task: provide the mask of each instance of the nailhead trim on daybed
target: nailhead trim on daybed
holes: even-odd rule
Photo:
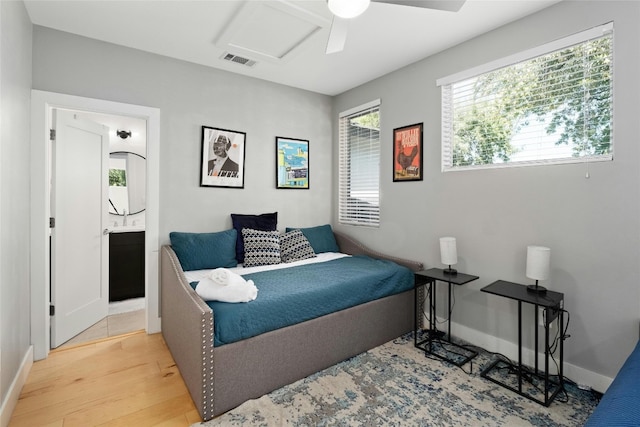
[[[208,313],[203,313],[202,324],[201,330],[203,334],[202,339],[202,353],[204,362],[202,368],[203,382],[202,380],[203,388],[202,392],[203,398],[203,409],[204,419],[210,418],[209,413],[211,410],[211,416],[213,415],[212,410],[214,402],[214,381],[213,368],[214,364],[213,339],[213,327],[212,316]],[[209,329],[205,326],[210,324]]]
[[[214,338],[213,315],[212,311],[206,305],[207,310],[200,310],[201,324],[202,352],[202,363],[201,367],[202,383],[202,392],[201,413],[204,420],[212,419],[215,399],[214,386]],[[181,268],[175,255],[172,251],[166,251],[172,268],[184,287],[191,286],[182,279]],[[201,304],[205,304],[201,299],[194,291],[191,297],[198,301],[196,305],[201,307]],[[199,403],[194,400],[197,405]]]

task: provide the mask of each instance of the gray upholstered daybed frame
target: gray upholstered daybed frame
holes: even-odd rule
[[[189,285],[175,253],[170,246],[162,246],[161,251],[161,305],[162,333],[201,416],[206,421],[247,401],[258,397],[395,338],[413,329],[415,308],[412,290],[346,309],[298,324],[272,331],[241,341],[214,348],[213,325],[215,318],[214,313]],[[358,242],[339,232],[334,232],[340,251],[351,255],[362,254],[394,261],[415,271],[423,269],[421,263],[385,255],[367,248]]]

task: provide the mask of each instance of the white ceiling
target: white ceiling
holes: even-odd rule
[[[262,79],[324,94],[335,95],[556,3],[561,0],[468,0],[457,13],[373,2],[364,14],[350,21],[344,52],[326,55],[325,49],[332,17],[324,0],[249,0],[147,0],[129,1],[107,0],[25,0],[26,8],[34,24]],[[220,59],[227,52],[257,61],[252,67]]]

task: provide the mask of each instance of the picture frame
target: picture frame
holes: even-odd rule
[[[275,139],[276,143],[276,189],[310,189],[309,172],[309,141],[301,139],[281,137],[277,136]]]
[[[200,173],[200,187],[206,187],[244,188],[246,133],[237,131],[206,126],[202,126],[201,168]]]
[[[419,181],[423,180],[423,123],[419,123],[393,129],[393,182],[412,181]]]

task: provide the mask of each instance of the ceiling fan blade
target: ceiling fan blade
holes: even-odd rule
[[[346,40],[348,28],[348,20],[334,16],[326,48],[326,54],[330,54],[340,52],[344,49],[344,47]]]
[[[422,8],[426,8],[440,10],[456,12],[462,7],[466,0],[370,0],[373,2],[377,2],[384,3],[407,6]]]

